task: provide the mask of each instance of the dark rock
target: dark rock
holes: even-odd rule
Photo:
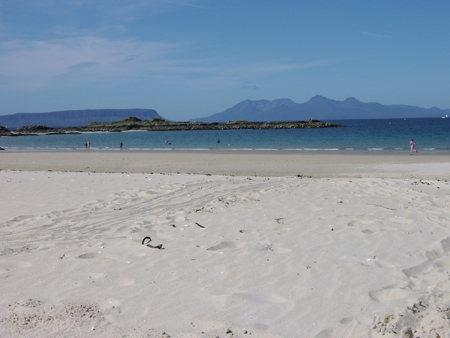
[[[2,126],[0,126],[0,136],[12,136],[12,133],[6,128]]]
[[[30,125],[28,126],[22,126],[14,130],[15,133],[25,134],[42,133],[46,133],[51,132],[55,129],[50,127],[42,125]]]
[[[90,122],[87,126],[78,128],[51,128],[44,126],[26,126],[16,129],[15,132],[25,133],[29,134],[34,133],[65,134],[80,132],[118,132],[130,130],[159,131],[201,130],[229,130],[252,129],[287,129],[310,128],[327,128],[342,127],[336,123],[321,122],[317,120],[295,121],[269,122],[251,122],[243,120],[235,121],[229,121],[226,123],[205,123],[197,121],[193,122],[174,122],[156,118],[143,121],[130,117],[121,121],[107,123],[101,122]]]

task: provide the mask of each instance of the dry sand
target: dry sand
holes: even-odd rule
[[[0,152],[0,185],[2,193],[0,208],[0,337],[379,337],[450,337],[450,297],[450,157],[446,155],[410,155],[314,154],[235,152]],[[151,245],[162,244],[162,250],[141,244],[146,235],[152,238]]]

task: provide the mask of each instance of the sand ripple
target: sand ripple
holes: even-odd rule
[[[388,337],[402,334],[416,336],[449,335],[450,183],[446,181],[403,179],[361,178],[246,177],[183,175],[106,174],[35,172],[22,173],[1,171],[0,178],[4,194],[10,198],[2,206],[4,211],[0,225],[0,276],[2,289],[0,334],[13,336],[54,335],[66,330],[73,336],[88,336],[173,337],[248,337]],[[161,251],[140,244],[144,236],[150,236],[155,244],[164,244]]]

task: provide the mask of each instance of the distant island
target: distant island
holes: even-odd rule
[[[252,129],[288,129],[311,128],[328,128],[343,127],[336,123],[322,122],[317,120],[293,121],[259,122],[251,122],[243,120],[231,121],[224,123],[212,122],[214,123],[206,123],[197,121],[191,122],[177,122],[169,121],[159,118],[153,118],[145,121],[135,117],[129,117],[123,120],[114,122],[92,122],[83,127],[74,127],[54,128],[42,125],[33,125],[20,127],[12,131],[0,126],[0,136],[28,135],[37,134],[63,134],[89,132],[112,132],[135,131],[170,131],[193,130],[229,130]]]
[[[268,122],[317,120],[322,121],[340,121],[348,119],[379,119],[410,118],[436,118],[450,115],[450,109],[441,109],[436,107],[426,108],[404,105],[384,105],[374,102],[364,103],[351,96],[343,101],[332,100],[318,95],[313,97],[309,101],[299,104],[290,99],[262,100],[245,100],[222,112],[203,117],[187,120],[191,122],[214,123],[225,124],[229,121]],[[19,113],[7,115],[0,115],[0,124],[9,130],[13,130],[22,126],[40,125],[55,128],[66,128],[73,127],[80,128],[89,124],[94,121],[101,123],[110,123],[116,121],[121,121],[131,116],[143,121],[157,119],[168,120],[152,109],[139,109],[95,109],[75,110],[35,113]],[[185,122],[173,122],[178,125]]]
[[[133,116],[142,120],[146,120],[154,118],[162,118],[154,109],[87,109],[85,110],[73,110],[38,113],[19,113],[0,116],[0,124],[9,130],[13,130],[22,126],[41,125],[48,126],[52,128],[79,127],[85,126],[93,121],[106,122],[111,122],[125,119],[130,116]]]
[[[450,114],[450,109],[441,109],[434,107],[428,109],[414,106],[402,105],[384,105],[375,102],[365,103],[358,100],[356,98],[350,97],[342,101],[332,100],[322,96],[318,95],[313,97],[307,102],[300,104],[295,102],[288,98],[282,99],[277,99],[272,101],[266,100],[245,100],[226,110],[209,116],[189,120],[191,121],[214,122],[224,122],[230,120],[244,119],[248,121],[284,121],[314,119],[325,121],[352,119],[379,119],[412,118],[441,117]]]

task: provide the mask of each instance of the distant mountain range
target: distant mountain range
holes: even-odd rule
[[[279,99],[271,101],[265,100],[245,100],[222,112],[210,116],[193,119],[190,121],[215,122],[221,122],[234,121],[243,119],[249,121],[291,121],[313,119],[322,120],[366,119],[401,118],[440,117],[450,114],[450,109],[440,109],[436,107],[428,109],[414,106],[402,105],[383,105],[379,103],[363,103],[352,97],[348,98],[343,101],[335,101],[318,95],[313,97],[308,101],[302,104],[296,103],[289,99]]]
[[[153,118],[162,118],[155,110],[149,109],[94,109],[90,110],[79,110],[61,111],[42,113],[20,113],[0,116],[0,125],[12,130],[21,126],[34,125],[43,125],[54,128],[69,127],[80,127],[85,126],[91,122],[111,122],[123,120],[131,116],[138,118],[142,120],[147,120]]]
[[[402,105],[383,105],[379,103],[363,103],[351,97],[343,101],[332,100],[319,95],[313,97],[308,101],[302,104],[296,103],[290,99],[264,100],[245,100],[222,112],[205,117],[191,119],[190,122],[199,121],[207,123],[245,120],[251,122],[300,121],[312,119],[323,121],[333,120],[360,119],[407,118],[432,117],[441,117],[450,114],[450,109],[441,109],[434,107],[428,109],[414,106]],[[132,116],[144,121],[154,118],[163,118],[155,110],[149,109],[94,109],[90,110],[77,110],[42,113],[21,113],[0,116],[0,125],[12,130],[21,126],[38,125],[43,125],[54,128],[71,127],[83,127],[92,122],[111,122],[120,121]]]

